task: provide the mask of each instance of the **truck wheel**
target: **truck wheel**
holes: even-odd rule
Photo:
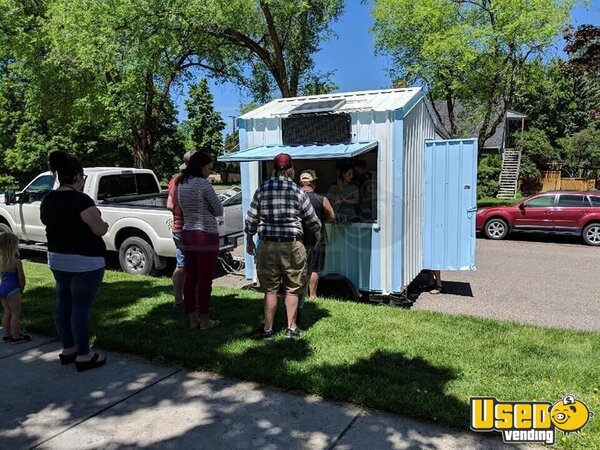
[[[485,223],[484,230],[485,234],[489,239],[498,240],[504,239],[508,235],[508,231],[509,231],[507,222],[502,219],[498,218],[494,218]]]
[[[596,246],[600,246],[600,223],[591,223],[586,226],[583,231],[582,236],[586,244]]]
[[[155,259],[156,255],[151,245],[145,239],[134,236],[126,239],[121,245],[119,249],[119,260],[122,270],[127,273],[138,275],[150,275],[154,273],[155,269]]]
[[[8,232],[12,232],[10,226],[4,223],[0,223],[0,233]]]

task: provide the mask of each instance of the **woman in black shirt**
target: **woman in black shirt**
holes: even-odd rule
[[[104,259],[106,248],[101,237],[108,231],[108,225],[102,220],[100,212],[91,198],[82,192],[85,184],[85,177],[82,166],[78,159],[62,151],[55,151],[49,155],[50,169],[58,180],[61,186],[45,195],[40,207],[41,220],[46,226],[48,249],[48,262],[56,281],[57,303],[55,313],[55,323],[63,345],[63,350],[59,357],[63,365],[75,363],[78,372],[105,365],[106,357],[91,352],[89,344],[91,307],[103,278],[105,264]]]

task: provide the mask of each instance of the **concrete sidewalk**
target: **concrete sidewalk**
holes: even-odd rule
[[[0,448],[13,449],[29,448],[60,449],[108,449],[125,447],[164,448],[187,448],[335,449],[478,449],[519,448],[481,434],[459,431],[351,406],[339,405],[314,396],[302,396],[210,374],[150,364],[135,358],[107,352],[108,362],[105,367],[78,374],[73,366],[61,366],[58,359],[59,343],[49,338],[34,336],[33,342],[17,345],[4,343],[0,347]]]

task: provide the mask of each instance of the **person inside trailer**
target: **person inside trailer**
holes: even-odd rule
[[[357,213],[357,209],[360,199],[360,194],[358,186],[352,182],[354,177],[354,171],[351,163],[344,162],[339,168],[337,181],[331,186],[326,195],[333,206],[338,222],[359,222],[360,218]]]
[[[359,203],[356,209],[361,220],[368,221],[373,220],[376,214],[374,202],[376,186],[376,181],[367,169],[367,162],[363,159],[356,159],[353,163],[353,169],[354,173],[353,182],[359,187]]]
[[[317,292],[319,273],[323,270],[324,266],[326,245],[326,232],[325,223],[334,221],[335,215],[334,211],[328,199],[324,196],[315,192],[316,185],[318,178],[315,170],[311,169],[305,169],[300,176],[300,184],[301,188],[309,198],[312,205],[322,225],[319,242],[317,241],[314,234],[307,228],[304,229],[304,242],[307,252],[307,281],[308,295],[311,300],[317,298]],[[300,302],[300,308],[302,308],[305,292]]]

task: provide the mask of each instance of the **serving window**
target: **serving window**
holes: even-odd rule
[[[327,159],[316,159],[310,160],[294,159],[294,181],[300,185],[300,175],[304,170],[311,169],[316,172],[317,178],[315,192],[327,196],[335,210],[337,223],[376,223],[378,218],[377,203],[377,148],[353,158]],[[261,179],[264,180],[270,177],[272,173],[272,161],[263,161],[261,165]],[[353,172],[350,181],[348,172]]]

